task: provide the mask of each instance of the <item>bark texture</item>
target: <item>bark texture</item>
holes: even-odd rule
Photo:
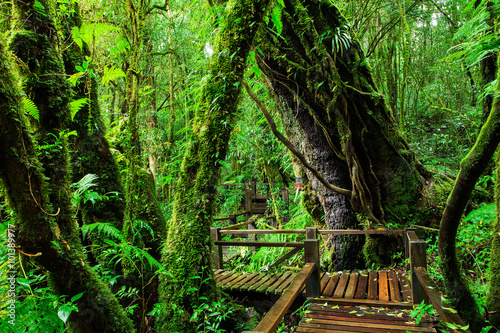
[[[485,323],[480,313],[479,308],[463,277],[456,254],[456,237],[461,218],[471,194],[477,181],[491,160],[500,140],[500,102],[498,96],[494,100],[493,105],[486,122],[483,126],[475,143],[468,155],[462,160],[459,173],[456,179],[454,187],[449,197],[441,220],[438,246],[441,259],[441,268],[446,289],[454,307],[466,323],[468,322],[473,332],[478,332]],[[497,84],[495,88],[496,93],[500,91],[500,81],[497,74]]]
[[[48,271],[54,292],[58,295],[65,295],[71,297],[84,291],[84,296],[76,302],[80,312],[73,312],[69,319],[70,330],[74,332],[132,332],[132,324],[109,289],[85,261],[81,245],[72,235],[76,234],[76,225],[72,217],[71,206],[59,206],[59,213],[54,214],[58,209],[50,200],[50,194],[55,192],[48,185],[31,136],[20,107],[21,94],[11,67],[12,60],[6,56],[4,40],[0,40],[0,156],[0,175],[11,205],[17,217],[17,244],[24,253],[34,255],[34,259]],[[60,170],[62,175],[66,170]],[[27,5],[34,5],[31,1]]]
[[[169,272],[161,277],[161,300],[167,306],[162,328],[164,332],[195,332],[202,318],[191,318],[194,309],[201,303],[211,303],[218,298],[218,294],[213,276],[211,258],[210,230],[216,186],[220,178],[221,160],[225,160],[241,88],[240,85],[246,65],[247,57],[256,32],[267,10],[269,0],[235,0],[228,3],[226,9],[226,18],[220,28],[215,45],[209,72],[195,116],[193,127],[193,135],[182,163],[174,202],[173,215],[168,227],[168,235],[162,262]]]

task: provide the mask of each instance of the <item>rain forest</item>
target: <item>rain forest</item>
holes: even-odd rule
[[[490,333],[500,331],[500,183],[500,154],[496,152],[500,139],[500,0],[0,0],[0,332],[80,333],[309,332],[455,332]]]

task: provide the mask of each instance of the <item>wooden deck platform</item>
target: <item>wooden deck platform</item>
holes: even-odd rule
[[[406,275],[392,270],[384,270],[382,271],[360,271],[327,273],[323,273],[321,279],[321,296],[347,300],[365,300],[376,301],[380,304],[391,302],[405,303],[410,302],[411,298],[410,286]],[[281,294],[288,286],[295,276],[295,273],[279,273],[275,274],[255,273],[246,273],[221,270],[216,270],[214,273],[218,285],[223,289],[230,290],[251,291],[260,292],[268,294]]]
[[[409,309],[401,308],[392,308],[387,306],[359,305],[338,305],[338,299],[314,299],[312,304],[309,305],[305,314],[295,332],[305,332],[324,333],[328,332],[347,333],[357,332],[374,333],[383,333],[392,332],[396,333],[415,332],[437,332],[432,323],[428,318],[424,318],[418,325],[409,317]]]

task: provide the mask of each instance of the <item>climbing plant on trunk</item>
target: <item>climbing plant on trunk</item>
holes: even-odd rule
[[[196,332],[197,324],[204,318],[191,318],[196,307],[201,303],[211,304],[219,297],[213,277],[211,258],[210,229],[217,183],[220,177],[221,162],[226,157],[229,139],[237,109],[240,86],[251,44],[266,11],[269,1],[265,0],[233,0],[228,3],[226,9],[226,17],[220,28],[216,41],[208,75],[196,112],[193,124],[193,134],[183,161],[179,176],[172,216],[168,226],[168,235],[162,260],[169,273],[162,276],[161,283],[161,298],[166,307],[162,327],[164,331]]]
[[[368,218],[367,226],[390,224],[401,227],[409,223],[407,219],[419,207],[423,186],[423,179],[418,170],[412,153],[399,133],[383,96],[378,92],[359,44],[351,35],[349,25],[337,8],[327,1],[315,0],[286,0],[282,8],[278,8],[273,28],[263,35],[256,54],[261,70],[269,81],[270,88],[284,107],[290,109],[289,114],[293,114],[299,126],[304,132],[318,166],[330,183],[350,191],[349,197],[341,198],[336,194],[330,194],[332,204],[323,203],[327,225],[333,228],[347,228],[358,227],[358,221],[352,217],[354,212],[362,213]],[[383,259],[390,260],[392,255],[383,252],[387,247],[373,246],[367,252],[373,261]],[[359,248],[355,246],[350,250],[341,250],[347,261],[357,255]],[[336,216],[338,207],[344,216]]]

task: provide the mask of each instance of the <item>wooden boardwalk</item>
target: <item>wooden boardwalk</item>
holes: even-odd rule
[[[360,271],[328,273],[322,273],[321,280],[320,295],[323,297],[328,297],[344,299],[369,300],[375,300],[382,304],[385,302],[410,302],[411,298],[410,286],[406,275],[392,270],[386,270],[382,271]],[[270,294],[281,294],[288,286],[296,275],[296,273],[279,273],[275,274],[255,273],[246,273],[221,270],[215,270],[215,278],[217,283],[222,289],[229,290],[252,291]]]
[[[407,275],[391,270],[380,271],[359,271],[328,273],[323,273],[321,277],[321,296],[313,299],[295,332],[314,332],[318,333],[333,332],[365,332],[382,333],[393,332],[397,333],[414,332],[437,332],[431,321],[427,318],[417,324],[409,317],[409,312],[412,308],[410,286]],[[297,274],[293,273],[280,273],[274,274],[234,272],[221,270],[215,270],[215,277],[218,285],[225,290],[233,290],[264,293],[269,294],[279,294],[283,293]]]
[[[418,237],[413,229],[399,230],[320,230],[313,228],[290,230],[232,230],[240,226],[234,225],[226,229],[212,228],[211,232],[214,248],[212,255],[215,266],[215,279],[220,287],[228,291],[254,292],[278,295],[278,299],[253,330],[245,333],[270,333],[275,332],[287,312],[300,294],[312,301],[295,332],[314,332],[318,333],[335,332],[377,332],[435,332],[434,323],[427,319],[416,324],[408,315],[414,304],[431,304],[443,322],[462,328],[460,332],[470,332],[463,321],[454,310],[447,307],[438,289],[427,272],[426,251],[426,242]],[[411,275],[411,284],[407,274],[393,270],[320,273],[319,236],[320,234],[384,235],[403,238],[406,259],[408,259],[408,270]],[[303,249],[304,253],[304,265],[298,273],[281,273],[275,274],[234,272],[223,270],[223,246],[278,247],[289,247],[294,248],[275,262],[273,266],[278,265],[295,253]],[[237,235],[248,234],[305,234],[305,239],[299,242],[295,241],[278,242],[222,240],[223,236],[229,234]],[[448,328],[448,332],[457,332]]]

